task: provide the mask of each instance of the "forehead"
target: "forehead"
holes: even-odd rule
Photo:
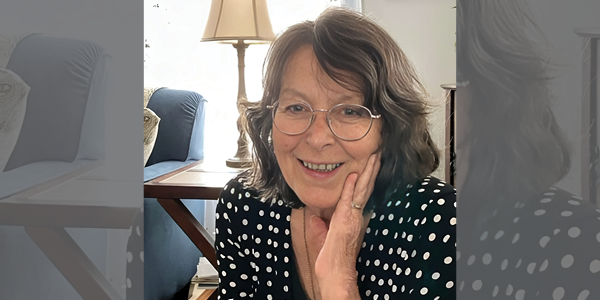
[[[363,96],[360,91],[345,84],[341,85],[331,78],[320,65],[310,45],[306,45],[299,48],[295,53],[291,55],[285,67],[282,80],[280,98],[296,98],[313,103],[323,103],[336,104],[341,102],[350,103],[363,104]],[[356,76],[349,75],[346,77],[351,78]],[[352,82],[351,85],[357,85]]]

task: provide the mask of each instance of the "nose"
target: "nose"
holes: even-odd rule
[[[327,112],[315,112],[314,119],[311,125],[308,129],[306,133],[306,140],[308,144],[317,150],[321,150],[330,145],[334,144],[336,138],[330,129],[327,122]]]

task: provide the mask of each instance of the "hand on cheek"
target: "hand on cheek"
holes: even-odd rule
[[[317,216],[311,216],[307,230],[311,230],[316,236],[317,243],[321,248],[315,264],[315,271],[320,288],[322,299],[329,299],[333,296],[337,299],[343,299],[342,295],[347,295],[349,299],[360,299],[358,292],[355,264],[369,218],[363,215],[363,209],[374,188],[375,179],[378,173],[380,165],[380,154],[372,154],[363,172],[359,175],[355,173],[349,174],[345,182],[341,196],[336,206],[335,211],[329,224]]]

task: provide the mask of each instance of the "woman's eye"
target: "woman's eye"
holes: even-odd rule
[[[303,112],[304,112],[308,110],[304,105],[296,104],[294,105],[290,105],[286,106],[286,107],[285,111],[294,113]]]
[[[357,110],[350,108],[345,108],[343,112],[345,114],[343,115],[352,116],[361,116],[361,112]]]

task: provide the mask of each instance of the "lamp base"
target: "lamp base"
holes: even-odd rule
[[[226,165],[231,168],[242,168],[249,167],[252,159],[248,158],[233,157],[226,160]]]

